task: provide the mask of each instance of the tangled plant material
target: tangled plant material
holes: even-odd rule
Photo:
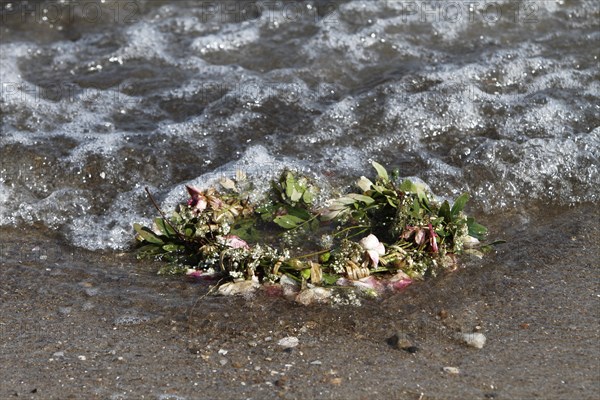
[[[326,295],[314,288],[354,287],[364,294],[376,296],[385,290],[400,290],[415,280],[456,268],[458,255],[469,253],[480,257],[491,246],[480,244],[488,230],[463,212],[469,196],[465,193],[458,197],[451,206],[447,201],[436,202],[423,185],[407,180],[398,183],[380,164],[373,162],[377,175],[374,181],[362,176],[357,183],[358,191],[329,201],[323,209],[312,204],[319,190],[305,177],[287,170],[272,185],[272,190],[260,204],[252,204],[247,200],[252,186],[243,173],[238,173],[235,179],[224,178],[220,183],[222,189],[211,188],[203,190],[186,185],[190,198],[168,217],[162,213],[149,228],[134,223],[136,238],[140,243],[139,258],[150,257],[166,261],[166,266],[159,271],[163,274],[184,274],[193,279],[217,279],[228,287],[222,293],[242,293],[245,289],[254,290],[262,284],[269,293],[280,293],[289,297],[296,296],[302,304],[340,297]],[[349,303],[347,295],[340,303]]]

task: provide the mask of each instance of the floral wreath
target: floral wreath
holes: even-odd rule
[[[223,178],[220,182],[220,191],[213,187],[203,190],[190,186],[185,186],[190,197],[186,204],[179,205],[168,218],[148,193],[161,216],[154,219],[151,227],[134,224],[137,239],[140,243],[139,258],[156,258],[167,263],[158,273],[165,274],[185,274],[192,280],[218,280],[219,292],[223,294],[249,293],[262,285],[272,292],[292,296],[301,302],[323,301],[332,295],[332,288],[359,288],[361,293],[376,296],[385,290],[399,290],[419,279],[456,269],[459,255],[468,253],[479,257],[499,241],[485,245],[480,242],[487,234],[487,229],[462,212],[469,197],[467,193],[460,195],[453,203],[436,201],[425,185],[407,179],[399,182],[397,171],[390,176],[382,165],[372,162],[377,174],[374,182],[362,175],[356,185],[359,190],[324,202],[322,207],[315,206],[315,199],[321,192],[308,178],[286,169],[271,185],[271,190],[257,203],[248,200],[253,185],[240,170],[233,179]]]

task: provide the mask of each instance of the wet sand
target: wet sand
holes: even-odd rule
[[[525,213],[509,213],[494,219],[481,217],[496,237],[509,241],[482,260],[468,260],[463,268],[451,274],[415,284],[399,294],[376,301],[365,301],[362,307],[298,306],[286,300],[260,295],[253,299],[205,296],[208,286],[154,275],[159,264],[137,261],[132,254],[92,253],[68,247],[61,239],[45,233],[3,228],[0,279],[0,398],[34,399],[406,399],[596,399],[600,390],[600,352],[599,217],[595,205],[585,205],[554,211],[544,207]],[[460,333],[482,332],[488,340],[482,349],[471,348],[455,338]],[[413,347],[408,351],[392,347],[386,340],[395,334],[405,337]],[[299,346],[285,349],[277,342],[288,335],[299,338]],[[458,374],[444,371],[444,367],[458,367]]]

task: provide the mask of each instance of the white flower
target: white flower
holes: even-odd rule
[[[383,244],[378,239],[375,235],[371,234],[364,238],[359,241],[360,246],[366,251],[373,264],[374,267],[377,267],[379,260],[379,256],[385,255],[385,248]]]

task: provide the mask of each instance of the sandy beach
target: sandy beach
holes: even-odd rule
[[[362,306],[299,306],[289,301],[260,294],[252,299],[205,296],[209,286],[154,275],[159,264],[137,261],[132,253],[90,253],[68,247],[50,233],[3,229],[3,258],[0,285],[1,306],[0,321],[0,397],[32,399],[310,399],[594,399],[600,391],[600,352],[598,264],[598,215],[594,205],[553,211],[545,209],[484,220],[495,236],[509,241],[483,259],[466,260],[464,267],[454,273],[412,285],[403,292],[384,299],[364,301]],[[460,334],[480,332],[488,339],[480,350],[459,341]],[[287,336],[299,339],[296,347],[284,347],[278,342]],[[395,336],[411,347],[402,349],[390,339]]]

